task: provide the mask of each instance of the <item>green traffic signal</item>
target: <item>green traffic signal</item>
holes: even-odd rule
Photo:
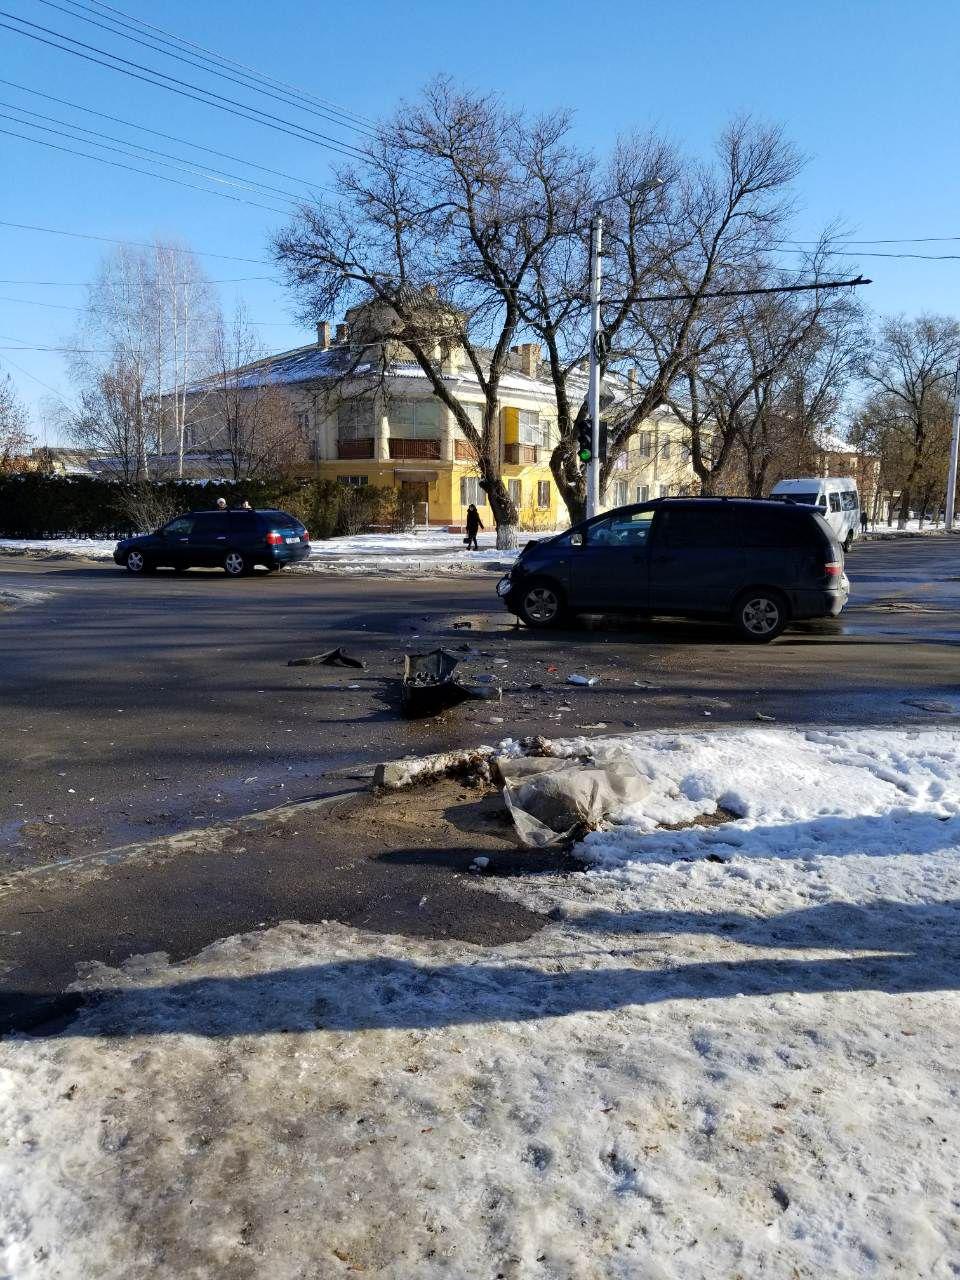
[[[580,461],[586,463],[590,461],[592,456],[592,451],[588,448],[584,447],[579,450],[578,457]]]

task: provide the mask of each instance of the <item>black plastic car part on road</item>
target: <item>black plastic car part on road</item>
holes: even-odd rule
[[[228,576],[237,577],[250,573],[258,564],[272,571],[307,558],[310,553],[309,533],[296,518],[282,511],[241,509],[190,512],[175,518],[154,533],[122,539],[113,553],[115,562],[124,565],[129,573],[140,575],[165,567],[181,572],[194,567],[220,567]]]
[[[577,613],[616,613],[726,619],[751,643],[774,640],[792,620],[838,615],[849,593],[841,549],[831,529],[814,510],[767,501],[743,499],[662,499],[652,503],[615,509],[549,539],[529,543],[497,589],[506,606],[532,628],[550,627]]]

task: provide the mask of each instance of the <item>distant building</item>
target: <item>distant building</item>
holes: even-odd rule
[[[880,458],[857,449],[848,442],[833,434],[825,433],[820,437],[815,450],[817,474],[822,476],[851,477],[856,481],[862,509],[872,516],[880,478]]]
[[[265,386],[282,391],[296,422],[300,447],[288,465],[333,478],[346,485],[394,487],[412,508],[418,523],[460,527],[470,502],[484,512],[487,505],[473,451],[451,413],[433,393],[426,376],[402,344],[387,338],[363,346],[364,308],[354,308],[333,335],[329,323],[318,323],[318,343],[277,354],[229,372],[228,386],[254,395]],[[500,389],[499,431],[503,478],[527,528],[554,528],[568,518],[548,463],[558,439],[556,400],[551,382],[544,372],[538,343],[522,343],[512,349]],[[663,412],[648,422],[616,465],[606,496],[607,507],[691,490],[694,478],[681,424]],[[484,398],[465,351],[457,343],[438,343],[434,356],[442,362],[442,375],[479,428]],[[192,427],[188,409],[187,443],[194,448],[223,446],[215,431],[209,434],[209,414],[201,407],[212,389],[209,381],[191,388],[198,426]],[[585,390],[585,375],[572,375],[577,403]],[[621,396],[628,393],[627,379],[619,379]]]

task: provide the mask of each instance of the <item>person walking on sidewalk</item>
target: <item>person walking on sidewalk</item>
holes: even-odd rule
[[[477,538],[478,532],[484,528],[478,511],[476,505],[471,503],[468,508],[466,518],[466,544],[468,550],[479,550]]]

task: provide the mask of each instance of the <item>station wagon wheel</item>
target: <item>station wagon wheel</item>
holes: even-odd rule
[[[544,628],[557,625],[564,615],[564,604],[561,592],[553,584],[541,581],[529,584],[524,591],[519,604],[520,616],[527,625],[533,628]]]
[[[125,565],[127,571],[133,574],[142,574],[150,571],[153,567],[144,554],[137,550],[132,550],[127,554]]]
[[[251,567],[246,557],[236,551],[230,551],[225,558],[223,564],[226,573],[230,576],[241,576],[248,572]]]
[[[758,588],[741,594],[734,609],[734,622],[743,637],[749,641],[761,643],[773,640],[782,632],[788,620],[788,612],[786,600],[780,593],[773,590]]]

